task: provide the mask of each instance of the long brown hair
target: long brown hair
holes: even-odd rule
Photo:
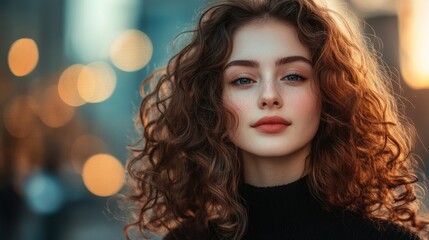
[[[245,24],[258,19],[271,18],[287,22],[296,27],[301,42],[311,49],[313,67],[322,105],[321,124],[312,143],[312,148],[308,161],[311,192],[326,208],[339,207],[360,213],[371,219],[381,218],[403,225],[416,233],[425,231],[428,222],[419,219],[418,212],[421,201],[416,198],[415,186],[418,179],[415,173],[416,161],[412,154],[414,132],[412,127],[400,113],[393,95],[387,73],[380,67],[376,54],[358,33],[342,18],[310,0],[227,0],[214,3],[203,13],[189,41],[169,62],[165,69],[155,73],[143,82],[143,99],[137,119],[142,138],[133,149],[133,158],[129,161],[128,170],[133,189],[130,198],[136,203],[137,211],[136,220],[128,225],[125,230],[128,238],[130,228],[135,227],[142,233],[168,231],[175,227],[195,236],[206,233],[219,238],[240,239],[246,229],[247,215],[239,195],[239,188],[242,181],[240,151],[230,141],[227,134],[228,120],[233,119],[233,114],[222,105],[222,84],[223,68],[232,48],[232,39],[234,31]],[[144,89],[156,80],[156,86],[147,94]]]

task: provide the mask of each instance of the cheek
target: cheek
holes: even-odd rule
[[[289,103],[290,104],[286,103],[286,107],[293,111],[295,117],[299,118],[301,122],[306,123],[311,123],[320,121],[321,104],[319,100],[319,97],[312,92],[308,91],[304,91],[295,94],[289,98]]]
[[[242,112],[245,107],[245,104],[239,97],[233,96],[229,94],[225,94],[223,98],[223,103],[226,108],[236,115],[238,115]]]
[[[230,120],[229,118],[228,125],[228,131],[231,136],[236,135],[237,129],[242,123],[245,117],[244,114],[249,111],[249,107],[248,103],[246,103],[245,99],[240,99],[239,97],[235,96],[228,95],[223,98],[223,103],[226,109],[228,109],[233,115]]]
[[[320,118],[321,108],[321,104],[317,97],[313,96],[307,96],[306,100],[302,101],[301,104],[297,105],[296,112],[304,119],[305,119],[308,124],[317,125],[319,124]]]

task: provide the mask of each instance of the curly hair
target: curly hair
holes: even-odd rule
[[[137,212],[136,219],[125,227],[127,239],[130,229],[135,227],[145,238],[148,232],[165,232],[174,228],[195,233],[195,236],[209,232],[219,238],[238,239],[244,234],[247,222],[246,210],[240,198],[239,191],[242,180],[240,150],[229,140],[227,127],[235,116],[222,105],[222,87],[223,69],[232,50],[232,36],[237,29],[252,21],[260,19],[276,19],[293,25],[297,30],[300,41],[310,49],[315,77],[322,105],[320,125],[312,144],[308,167],[310,192],[328,209],[338,207],[357,212],[370,219],[382,218],[400,224],[417,233],[426,233],[428,222],[419,215],[421,201],[417,197],[416,190],[418,178],[415,169],[418,163],[412,154],[414,139],[414,128],[400,112],[393,93],[388,73],[381,65],[376,53],[360,34],[345,19],[328,9],[310,0],[229,0],[215,2],[203,13],[187,44],[170,60],[165,68],[149,76],[142,84],[143,98],[137,118],[141,139],[133,149],[133,156],[127,167],[133,192],[128,197],[136,203]],[[155,84],[154,88],[145,94],[148,85]]]

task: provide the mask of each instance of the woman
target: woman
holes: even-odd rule
[[[415,239],[426,234],[428,222],[419,215],[420,200],[416,198],[415,190],[417,179],[414,169],[417,163],[412,155],[412,128],[399,113],[386,76],[377,64],[375,53],[367,49],[362,37],[342,18],[310,0],[231,0],[214,3],[202,15],[188,44],[170,60],[153,91],[143,97],[138,120],[142,127],[141,146],[134,149],[134,158],[129,162],[128,171],[135,185],[131,199],[137,203],[137,220],[127,226],[126,233],[134,226],[147,238],[149,232],[167,233],[164,239]]]

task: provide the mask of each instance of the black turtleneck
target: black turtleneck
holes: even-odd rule
[[[359,239],[370,240],[416,240],[420,238],[403,227],[381,220],[372,221],[353,213],[338,210],[328,212],[324,210],[319,202],[311,195],[307,182],[307,176],[296,181],[286,185],[271,187],[256,187],[248,184],[244,184],[241,194],[245,201],[248,212],[249,219],[246,234],[244,239],[249,240],[263,239],[276,240],[320,239],[339,240]]]
[[[256,187],[248,184],[244,184],[240,192],[245,202],[249,218],[244,240],[364,240],[419,240],[419,237],[403,227],[384,220],[369,220],[357,214],[340,210],[335,210],[327,211],[323,209],[321,204],[311,195],[307,182],[307,176],[296,181],[286,185],[271,187]],[[217,236],[216,231],[212,229],[210,231],[204,230],[200,231],[191,225],[186,228],[175,228],[162,239],[167,240],[200,240],[225,239]]]

